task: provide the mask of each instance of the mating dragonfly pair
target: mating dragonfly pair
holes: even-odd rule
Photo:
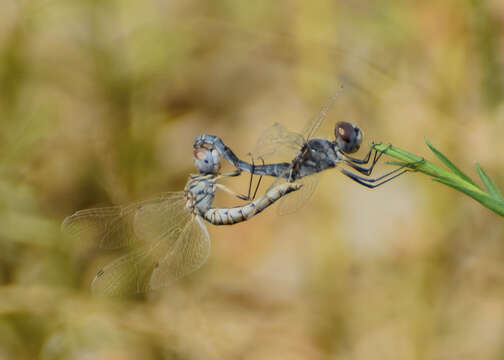
[[[193,161],[199,172],[190,176],[184,191],[165,193],[148,200],[121,206],[82,210],[66,218],[62,225],[62,231],[80,239],[92,234],[98,239],[101,247],[113,249],[129,246],[136,246],[130,253],[119,258],[99,271],[92,282],[92,291],[99,293],[116,296],[159,289],[198,269],[208,258],[210,250],[210,239],[204,221],[217,225],[229,225],[248,220],[280,199],[279,213],[284,214],[295,211],[307,201],[315,189],[319,174],[325,170],[335,168],[354,181],[369,188],[375,188],[397,177],[409,170],[408,163],[376,178],[368,178],[382,154],[371,148],[363,159],[351,157],[360,147],[363,137],[362,131],[356,126],[346,122],[338,122],[335,127],[335,137],[334,141],[312,137],[320,127],[336,98],[332,98],[301,134],[288,131],[279,124],[274,124],[257,142],[255,157],[263,163],[257,166],[254,160],[249,163],[240,159],[217,136],[205,134],[196,138],[193,149]],[[248,196],[239,194],[218,182],[221,178],[238,176],[244,171],[251,174]],[[218,189],[250,202],[246,205],[228,208],[213,208],[214,195]],[[262,197],[255,199],[260,180],[251,198],[252,179],[254,175],[269,176],[277,178]],[[282,149],[291,153],[290,162],[265,164],[264,159]],[[228,161],[237,169],[229,173],[220,173],[222,158]],[[360,174],[344,169],[343,165],[348,166]]]

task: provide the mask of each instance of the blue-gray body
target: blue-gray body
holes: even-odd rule
[[[216,185],[216,176],[210,174],[208,175],[192,175],[188,181],[184,191],[187,200],[186,207],[196,215],[215,225],[230,225],[247,220],[261,212],[266,208],[285,195],[300,188],[302,186],[294,183],[285,183],[272,188],[263,196],[251,202],[246,205],[228,208],[214,208],[212,205],[215,197]]]
[[[258,175],[277,177],[283,177],[292,182],[298,179],[315,174],[324,170],[336,167],[341,158],[341,154],[337,149],[335,142],[320,138],[314,138],[307,141],[300,149],[297,155],[293,158],[291,162],[284,162],[272,164],[257,165],[253,165],[240,159],[234,154],[232,150],[225,145],[220,138],[214,135],[204,134],[195,139],[195,144],[202,143],[208,143],[215,147],[225,159],[232,163],[237,169]]]

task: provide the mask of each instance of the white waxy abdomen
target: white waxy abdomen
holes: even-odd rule
[[[268,190],[267,192],[263,197],[259,198],[244,206],[228,208],[212,208],[208,210],[203,214],[202,214],[205,220],[215,225],[228,225],[233,224],[247,220],[259,213],[279,199],[291,192],[299,189],[302,185],[294,183],[285,183]]]

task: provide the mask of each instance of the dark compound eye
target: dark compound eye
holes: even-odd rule
[[[342,151],[344,153],[353,153],[357,151],[360,147],[362,140],[362,132],[358,127],[347,122],[338,122],[335,127],[335,144],[338,150]]]
[[[335,137],[338,138],[342,139],[344,142],[348,142],[352,140],[352,139],[355,135],[354,129],[355,131],[355,129],[353,125],[347,122],[340,122],[336,124],[335,131]]]

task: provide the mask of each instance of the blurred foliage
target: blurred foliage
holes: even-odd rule
[[[276,120],[298,132],[342,81],[345,88],[319,135],[330,136],[334,122],[344,120],[359,124],[368,141],[388,143],[422,154],[425,135],[463,169],[478,160],[501,188],[504,181],[501,157],[504,128],[503,84],[504,4],[497,0],[367,1],[272,2],[268,1],[162,1],[3,0],[0,23],[0,359],[431,359],[502,359],[504,352],[504,231],[502,220],[466,197],[411,173],[371,192],[328,170],[310,203],[294,215],[279,218],[272,209],[246,223],[230,227],[210,227],[213,251],[210,261],[201,270],[162,292],[136,299],[104,300],[90,296],[89,282],[100,267],[120,254],[69,241],[60,235],[59,225],[65,216],[85,207],[132,202],[166,190],[181,190],[192,168],[191,147],[195,137],[205,132],[219,135],[242,158],[252,150],[259,134]],[[242,177],[226,184],[244,193],[249,179]],[[233,202],[224,196],[218,203]]]

